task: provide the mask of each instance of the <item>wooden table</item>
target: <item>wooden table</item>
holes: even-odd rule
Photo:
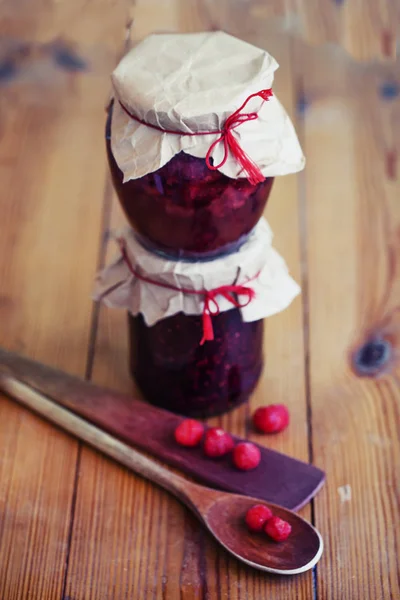
[[[280,61],[275,90],[294,120],[309,163],[303,174],[277,179],[266,214],[275,233],[275,243],[302,287],[302,295],[287,311],[266,321],[266,370],[250,405],[212,422],[306,461],[312,461],[327,472],[327,484],[312,504],[301,512],[322,531],[327,550],[315,571],[293,578],[274,578],[246,568],[217,547],[187,511],[170,496],[41,420],[3,396],[0,400],[0,600],[113,600],[266,599],[387,600],[400,598],[397,558],[399,550],[399,265],[400,223],[398,161],[400,133],[400,71],[394,60],[397,2],[301,0],[285,13],[282,2],[259,0],[140,0],[129,2],[106,0],[21,3],[5,0],[0,7],[1,31],[7,37],[0,47],[0,174],[0,345],[49,364],[121,390],[132,390],[126,359],[127,347],[125,314],[93,306],[90,297],[94,273],[115,251],[107,233],[122,221],[108,176],[103,139],[104,109],[110,89],[108,74],[127,47],[151,31],[191,31],[222,28],[257,45],[264,46]],[[249,411],[267,402],[285,402],[291,410],[291,427],[278,436],[257,437],[247,425]],[[387,340],[391,355],[372,378],[352,367],[354,355],[370,339]],[[361,364],[375,365],[380,353],[363,348]]]

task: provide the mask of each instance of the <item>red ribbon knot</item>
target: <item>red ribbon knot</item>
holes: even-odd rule
[[[214,339],[214,334],[212,322],[212,317],[220,314],[220,310],[219,305],[216,299],[220,294],[234,306],[238,308],[243,308],[248,305],[255,296],[255,292],[253,288],[248,287],[244,285],[226,285],[210,290],[203,290],[194,293],[201,293],[204,297],[204,305],[202,314],[203,332],[203,336],[200,342],[200,345],[204,345],[205,341],[210,341]],[[246,296],[246,300],[244,302],[240,302],[235,296]]]
[[[209,169],[216,170],[223,166],[227,162],[229,151],[242,166],[246,174],[249,181],[252,185],[262,182],[265,178],[258,166],[243,150],[233,133],[235,129],[244,123],[258,118],[257,112],[245,113],[241,112],[249,101],[255,97],[260,97],[265,101],[269,99],[272,95],[272,89],[266,89],[253,94],[248,97],[239,109],[238,109],[227,118],[224,125],[219,138],[212,143],[205,157],[206,163]],[[224,146],[224,153],[223,158],[218,165],[211,164],[210,159],[214,149],[221,141]]]
[[[258,118],[258,112],[244,113],[241,112],[252,98],[259,97],[266,101],[273,95],[272,89],[264,89],[250,95],[247,98],[239,108],[227,118],[221,130],[187,133],[174,130],[164,129],[159,126],[148,123],[140,119],[134,115],[120,102],[121,107],[131,118],[142,124],[162,132],[171,134],[193,136],[211,135],[220,134],[220,137],[212,143],[208,150],[205,158],[207,166],[211,170],[217,170],[225,164],[228,158],[229,151],[241,166],[251,184],[254,185],[266,180],[257,164],[250,158],[242,148],[234,134],[234,130],[244,123]],[[224,154],[221,162],[217,165],[211,164],[212,153],[216,146],[222,142],[224,147]]]
[[[204,302],[202,314],[203,336],[199,344],[202,345],[206,342],[214,339],[214,334],[212,322],[212,317],[220,314],[220,308],[216,298],[222,296],[237,308],[243,308],[249,304],[255,297],[255,293],[254,289],[243,284],[239,285],[233,284],[220,286],[211,290],[195,290],[182,287],[182,288],[158,281],[152,279],[142,274],[134,268],[128,256],[124,240],[120,239],[118,241],[123,259],[131,273],[140,280],[163,288],[181,292],[186,294],[199,295],[203,296]],[[245,300],[242,302],[236,297],[245,295]],[[248,283],[258,277],[259,273],[257,273]]]

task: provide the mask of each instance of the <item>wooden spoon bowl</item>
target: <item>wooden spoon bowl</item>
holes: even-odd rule
[[[322,539],[317,530],[299,516],[281,507],[271,504],[266,505],[272,510],[273,514],[289,522],[292,528],[289,538],[283,542],[276,542],[271,539],[263,532],[258,533],[250,532],[245,523],[246,512],[255,504],[261,504],[259,500],[243,496],[230,494],[221,497],[210,506],[208,511],[203,516],[204,522],[214,536],[228,551],[239,559],[256,568],[262,568],[272,573],[289,575],[303,572],[313,567],[322,555],[323,547]]]

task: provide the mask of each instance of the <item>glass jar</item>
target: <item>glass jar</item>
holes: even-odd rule
[[[202,317],[195,315],[187,315],[182,312],[159,321],[151,327],[146,325],[142,315],[135,316],[129,315],[130,353],[130,365],[132,374],[145,398],[153,404],[184,415],[196,417],[208,417],[223,413],[247,401],[258,381],[262,368],[263,360],[262,353],[263,321],[243,322],[239,309],[234,308],[219,314],[213,318],[214,340],[208,341],[203,345],[198,344],[202,336]]]
[[[220,172],[208,169],[204,159],[180,152],[161,168],[138,179],[132,179],[123,184],[123,175],[114,158],[111,148],[111,106],[106,126],[106,143],[108,160],[115,189],[127,219],[137,232],[142,243],[146,248],[172,258],[189,259],[208,259],[236,251],[246,240],[260,218],[266,205],[273,183],[273,176],[260,183],[252,186],[246,178],[231,179]]]

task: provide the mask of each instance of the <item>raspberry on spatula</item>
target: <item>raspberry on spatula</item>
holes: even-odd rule
[[[273,433],[280,432],[288,426],[289,422],[289,413],[287,407],[282,404],[272,404],[267,406],[258,408],[253,415],[253,423],[255,428],[259,431],[265,433]]]
[[[264,505],[259,504],[255,505],[248,510],[245,517],[245,521],[250,531],[258,532],[263,530],[266,523],[272,516],[272,511],[268,507]]]
[[[234,445],[232,437],[226,432],[221,428],[214,427],[207,430],[205,435],[204,444],[204,452],[208,457],[215,458],[220,457],[226,454],[231,451]]]
[[[270,519],[269,519],[265,525],[264,530],[274,541],[279,542],[286,540],[289,536],[291,532],[292,528],[290,524],[277,516],[274,516]]]
[[[182,446],[189,447],[193,447],[197,446],[200,442],[203,436],[204,428],[203,424],[193,419],[186,419],[177,426],[174,433],[176,442]]]
[[[234,464],[238,469],[243,470],[250,470],[256,468],[260,462],[261,458],[261,452],[257,446],[250,442],[241,442],[233,449],[233,460]]]

